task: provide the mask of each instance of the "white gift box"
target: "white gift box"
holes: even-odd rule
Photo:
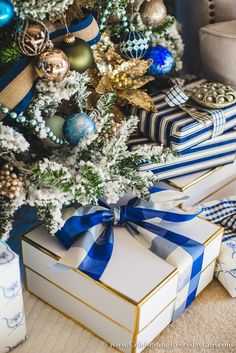
[[[112,256],[100,280],[96,281],[76,269],[60,268],[53,266],[57,260],[64,256],[66,251],[56,238],[47,236],[46,229],[42,226],[23,236],[23,256],[26,269],[27,285],[28,290],[57,309],[73,319],[81,325],[121,351],[128,353],[132,352],[139,353],[172,321],[176,298],[178,279],[178,272],[174,265],[167,262],[155,255],[138,242],[124,227],[114,227],[114,247]],[[222,236],[222,229],[205,220],[197,218],[187,225],[167,225],[168,229],[175,229],[182,234],[188,230],[188,237],[205,245],[205,252],[203,262],[203,269],[198,288],[198,293],[211,281],[214,270],[215,260],[219,252]]]
[[[200,202],[210,195],[216,192],[216,191],[236,178],[236,162],[223,166],[218,167],[204,171],[191,174],[180,177],[178,177],[159,182],[158,186],[168,189],[181,191],[186,193],[189,197],[182,205],[183,208],[190,207]],[[224,192],[221,192],[224,198]],[[213,199],[220,199],[218,197]],[[232,196],[232,190],[231,193]]]
[[[26,339],[26,332],[22,292],[19,264],[19,257],[4,243],[0,241],[0,353],[8,352]]]
[[[212,201],[217,200],[221,200],[219,199],[230,197],[234,195],[236,195],[236,169],[234,172],[234,179],[229,182],[222,187],[217,188],[217,190],[213,193],[209,195],[202,201],[203,203]]]

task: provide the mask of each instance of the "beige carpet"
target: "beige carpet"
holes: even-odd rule
[[[145,353],[210,353],[236,353],[236,300],[232,299],[217,280],[214,280],[199,296],[186,312],[177,320],[168,327],[162,333],[153,344],[155,347],[145,349]],[[100,340],[81,328],[73,322],[36,298],[27,292],[24,293],[27,325],[28,329],[28,340],[22,345],[16,348],[13,353],[115,353],[116,351]],[[196,347],[199,344],[202,348]]]

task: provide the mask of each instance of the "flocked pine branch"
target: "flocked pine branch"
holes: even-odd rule
[[[22,206],[25,202],[26,196],[24,191],[20,194],[20,196],[13,200],[9,200],[8,198],[4,196],[0,196],[0,240],[6,241],[9,237],[9,235],[12,229],[13,222],[15,211]]]
[[[42,20],[46,18],[48,15],[52,15],[58,13],[63,13],[72,3],[73,5],[74,0],[50,0],[52,1],[44,0],[32,0],[34,1],[26,0],[12,0],[12,3],[17,14],[18,15],[22,18],[28,17]]]
[[[85,74],[80,74],[78,73],[76,74],[80,76],[77,79],[77,87],[76,92],[74,96],[75,103],[76,103],[80,112],[83,112],[87,107],[87,100],[89,96],[91,93],[88,89],[89,77]]]
[[[24,137],[24,136],[16,131],[11,127],[5,125],[4,126],[2,122],[0,122],[0,148],[1,152],[5,151],[6,152],[10,152],[19,153],[27,151],[29,148],[29,144]]]

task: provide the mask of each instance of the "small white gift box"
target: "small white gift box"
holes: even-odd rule
[[[186,193],[190,197],[182,203],[182,207],[184,208],[193,206],[213,194],[218,190],[219,190],[225,185],[229,183],[236,178],[236,162],[223,166],[218,167],[204,171],[191,174],[162,181],[158,183],[159,186],[168,189],[181,191]],[[224,196],[223,192],[220,193]],[[232,196],[232,190],[231,193]],[[219,197],[216,198],[219,199]]]
[[[99,281],[94,280],[77,269],[71,269],[55,266],[55,261],[63,257],[66,251],[57,238],[48,236],[44,227],[42,226],[23,236],[23,256],[26,269],[27,285],[28,290],[66,315],[70,317],[87,329],[119,350],[128,353],[132,352],[139,353],[172,321],[176,301],[177,287],[179,283],[179,273],[174,264],[180,260],[181,255],[170,256],[166,261],[154,254],[139,242],[123,227],[114,227],[114,246],[111,258]],[[222,229],[205,220],[197,218],[185,224],[166,225],[167,230],[178,231],[182,234],[186,233],[189,238],[195,240],[204,245],[205,249],[202,270],[200,277],[197,294],[212,280],[216,258],[219,252],[222,236]]]
[[[13,252],[4,242],[0,242],[0,352],[3,353],[8,352],[26,339],[26,332],[22,292],[18,255]]]

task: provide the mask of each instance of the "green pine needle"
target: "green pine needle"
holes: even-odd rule
[[[13,42],[7,47],[3,48],[0,52],[0,63],[5,64],[13,63],[18,61],[21,56],[21,53],[17,45]]]

